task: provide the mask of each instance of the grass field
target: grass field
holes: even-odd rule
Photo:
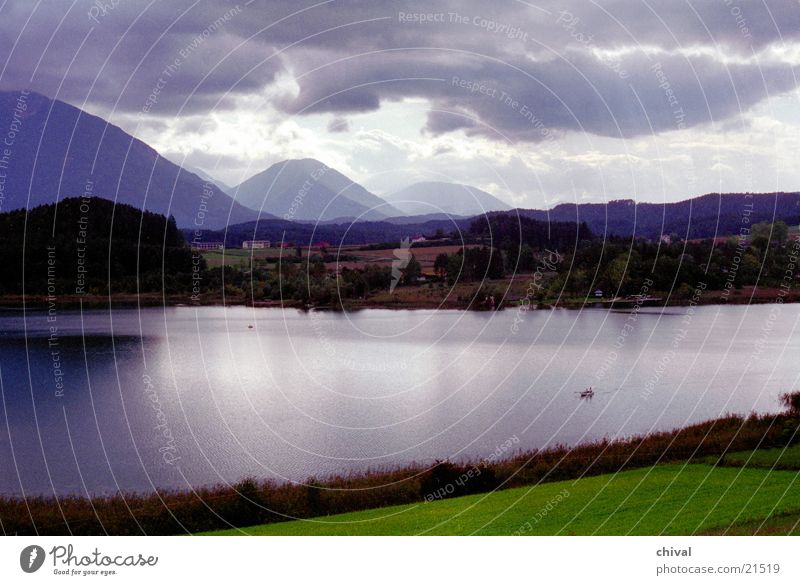
[[[750,536],[755,535],[768,536],[787,535],[796,536],[800,535],[800,512],[776,514],[764,520],[760,519],[754,521],[738,522],[732,526],[708,531],[703,533],[709,535]]]
[[[503,535],[522,534],[545,535],[656,535],[660,534],[679,535],[734,532],[752,534],[758,531],[765,519],[779,534],[795,529],[800,513],[800,473],[792,471],[773,471],[750,467],[717,467],[701,464],[670,464],[611,474],[426,503],[390,507],[306,520],[264,525],[209,534],[294,535]]]
[[[281,248],[257,249],[253,250],[245,249],[228,248],[223,251],[214,250],[201,252],[203,257],[211,268],[224,265],[229,266],[240,266],[238,265],[250,266],[251,262],[258,264],[262,260],[274,261],[281,256]],[[283,250],[284,255],[294,255],[294,250]]]
[[[733,453],[726,455],[723,460],[726,465],[745,466],[772,469],[800,470],[800,443],[783,449],[779,448],[752,450]]]
[[[262,249],[253,249],[227,248],[223,251],[219,250],[210,250],[201,252],[209,267],[215,267],[224,265],[235,266],[242,264],[249,266],[251,262],[257,264],[262,261],[274,263],[281,257],[293,259],[296,254],[295,248],[282,249],[277,247]],[[344,246],[340,247],[331,247],[328,252],[334,255],[343,255],[339,262],[326,262],[326,268],[331,271],[338,268],[363,269],[368,265],[390,267],[396,258],[394,249],[367,250],[359,250],[360,246]],[[413,254],[422,266],[423,271],[430,273],[434,271],[433,266],[436,256],[441,253],[452,254],[460,250],[462,246],[450,245],[413,248]],[[302,253],[305,258],[309,255],[308,247],[302,247]],[[314,248],[309,251],[313,254],[320,254],[319,248]]]

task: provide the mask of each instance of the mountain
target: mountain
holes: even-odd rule
[[[354,223],[325,222],[317,224],[272,218],[231,226],[227,230],[205,234],[204,241],[226,241],[228,246],[240,247],[244,239],[270,239],[277,245],[280,241],[304,244],[316,241],[328,241],[335,247],[341,245],[399,242],[403,238],[420,234],[431,235],[440,230],[447,234],[470,234],[485,221],[487,216],[494,221],[497,216],[507,217],[512,224],[525,224],[518,217],[534,219],[551,224],[585,223],[595,238],[611,236],[629,237],[633,234],[653,240],[667,234],[678,234],[681,238],[694,239],[736,235],[740,229],[761,221],[781,221],[794,225],[800,224],[800,193],[773,193],[769,194],[711,194],[680,202],[662,204],[646,203],[637,204],[631,200],[612,201],[607,204],[563,204],[549,210],[517,209],[464,218],[434,214]],[[744,223],[742,217],[750,218],[750,223]]]
[[[397,225],[420,224],[430,221],[446,220],[454,222],[460,220],[469,219],[469,217],[450,213],[429,213],[429,214],[405,216],[401,216],[388,218],[384,221]]]
[[[2,210],[9,210],[32,207],[56,202],[71,196],[94,195],[161,214],[174,216],[179,227],[190,227],[200,223],[204,228],[215,229],[256,219],[258,214],[236,203],[215,185],[167,160],[146,144],[106,121],[59,100],[53,100],[33,92],[0,92],[0,126],[8,143],[0,152]]]
[[[372,244],[388,242],[396,242],[399,247],[401,239],[421,235],[434,235],[439,229],[449,235],[454,232],[456,237],[470,238],[469,230],[474,220],[470,218],[454,221],[450,219],[431,220],[410,224],[398,224],[385,221],[373,221],[316,224],[272,218],[230,226],[223,230],[203,232],[202,241],[224,241],[227,247],[240,248],[245,239],[271,240],[273,246],[277,246],[281,243],[296,244],[303,246],[326,240],[335,249],[340,246]],[[192,234],[187,230],[185,234],[187,238],[191,238]],[[294,250],[290,250],[289,254],[294,254]]]
[[[196,175],[206,182],[210,182],[216,185],[222,191],[227,194],[232,190],[231,186],[217,178],[197,167],[191,166],[184,166],[183,168]]]
[[[424,215],[436,213],[443,213],[461,216],[471,216],[478,215],[491,211],[500,211],[511,210],[510,206],[492,195],[477,188],[465,185],[441,182],[419,182],[384,197],[384,199],[406,214],[411,215]]]
[[[637,203],[632,200],[617,200],[606,203],[561,204],[549,210],[518,210],[518,214],[540,220],[585,222],[595,235],[638,236],[656,240],[662,235],[676,234],[685,239],[693,239],[737,235],[742,229],[759,222],[773,222],[779,220],[792,224],[800,223],[800,193],[780,193],[713,193],[673,203]]]
[[[287,160],[275,164],[229,191],[236,201],[249,208],[258,211],[262,210],[288,220],[327,221],[337,219],[377,220],[404,214],[344,175],[317,160],[308,158]]]

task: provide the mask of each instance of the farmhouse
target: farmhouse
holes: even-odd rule
[[[263,249],[271,247],[271,242],[268,240],[244,240],[242,244],[242,249]]]
[[[224,249],[224,242],[191,242],[191,248],[197,250],[211,250]]]

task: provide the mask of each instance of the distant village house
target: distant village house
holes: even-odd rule
[[[202,250],[220,250],[224,249],[224,242],[191,242],[191,249]]]
[[[244,240],[242,244],[242,249],[263,249],[271,247],[271,241],[267,240]]]

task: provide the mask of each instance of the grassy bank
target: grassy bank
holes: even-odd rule
[[[46,497],[32,498],[0,497],[0,525],[6,534],[178,534],[284,522],[289,520],[347,513],[397,505],[429,506],[441,499],[495,492],[495,497],[506,498],[504,489],[598,476],[649,467],[661,463],[718,460],[721,456],[753,449],[785,446],[796,433],[798,421],[794,415],[782,414],[769,416],[727,417],[668,432],[612,442],[602,441],[570,448],[560,447],[544,451],[523,453],[506,460],[457,464],[444,462],[431,468],[412,466],[401,469],[338,477],[310,479],[303,485],[247,480],[233,486],[212,486],[194,491],[164,491],[154,494],[119,494],[89,499],[82,497],[60,498]],[[746,477],[754,477],[766,471],[748,468]],[[742,484],[741,489],[750,494],[751,484]]]
[[[493,290],[498,300],[506,294],[506,299],[499,308],[515,308],[526,295],[530,281],[523,274],[511,279],[485,281],[483,288],[475,283],[458,283],[452,286],[441,286],[437,284],[399,287],[393,292],[385,291],[373,294],[362,299],[334,299],[330,304],[314,305],[314,308],[336,310],[385,309],[415,309],[480,310],[485,309],[481,302],[486,290]],[[194,301],[190,294],[134,293],[115,293],[111,296],[99,294],[61,295],[58,300],[60,308],[94,308],[107,309],[110,305],[115,307],[192,305],[197,306],[242,306],[298,308],[311,307],[298,300],[265,300],[244,294],[226,294],[220,293],[203,293]],[[775,303],[780,297],[783,303],[800,303],[800,289],[781,294],[779,289],[753,286],[731,291],[707,291],[693,302],[699,305],[742,305]],[[577,309],[607,305],[610,299],[561,296],[530,300],[531,307]],[[48,307],[47,297],[43,295],[0,295],[0,308],[19,308],[42,309]],[[688,299],[655,290],[652,295],[662,300],[650,306],[682,306],[690,303]],[[624,310],[629,304],[619,306]]]
[[[722,534],[747,527],[748,533],[756,533],[768,517],[773,528],[779,518],[786,533],[793,527],[789,519],[800,513],[800,499],[796,494],[800,484],[800,474],[795,471],[773,471],[751,468],[719,467],[698,464],[669,464],[575,480],[507,490],[434,502],[392,507],[314,519],[263,525],[218,532],[214,534],[289,535],[565,535],[687,535],[713,532]]]

